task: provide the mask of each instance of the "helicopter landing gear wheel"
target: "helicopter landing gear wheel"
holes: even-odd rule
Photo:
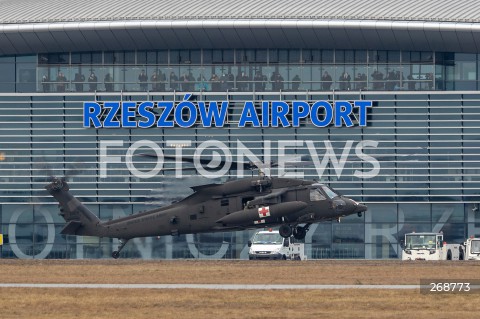
[[[119,243],[118,248],[117,250],[112,252],[112,256],[114,259],[118,259],[120,254],[120,252],[126,244],[127,243],[129,239],[119,239]]]
[[[293,229],[293,235],[295,239],[300,240],[304,239],[306,236],[307,231],[306,227],[298,226]]]
[[[284,238],[288,238],[292,236],[292,233],[293,231],[291,226],[286,224],[284,224],[280,226],[279,231],[280,236],[282,236]]]

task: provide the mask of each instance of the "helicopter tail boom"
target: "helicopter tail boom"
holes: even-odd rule
[[[65,220],[66,224],[60,233],[66,235],[73,235],[96,236],[102,237],[103,229],[100,225],[100,221],[98,217],[69,192],[69,187],[67,183],[64,179],[54,178],[51,183],[45,186],[45,187],[54,198],[59,202],[60,214]]]

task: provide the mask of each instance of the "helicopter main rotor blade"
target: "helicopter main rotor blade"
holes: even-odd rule
[[[196,162],[201,164],[202,166],[206,167],[207,170],[216,168],[217,167],[223,166],[229,162],[231,163],[230,170],[238,170],[241,166],[245,170],[262,169],[269,166],[263,163],[249,162],[227,161],[223,159],[217,153],[215,156],[209,157],[204,157],[198,158],[187,156],[180,156],[164,155],[163,158],[165,159],[174,161],[179,160],[183,162],[194,163]],[[157,154],[149,153],[141,153],[136,155],[140,156],[154,158],[158,158]],[[271,167],[276,164],[272,163],[270,166]]]

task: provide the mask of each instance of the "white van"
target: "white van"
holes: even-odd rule
[[[289,259],[302,260],[306,259],[304,252],[304,243],[295,243],[294,237],[286,238],[281,237],[278,230],[268,229],[270,230],[265,230],[256,232],[251,241],[247,242],[250,248],[249,253],[249,260],[258,259],[270,259],[275,260],[279,259],[284,260]]]

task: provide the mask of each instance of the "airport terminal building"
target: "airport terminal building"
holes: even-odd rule
[[[8,242],[1,246],[0,258],[109,258],[117,240],[59,235],[65,223],[59,214],[58,205],[43,189],[51,176],[67,176],[72,192],[103,220],[125,216],[155,205],[165,205],[193,193],[189,186],[222,182],[239,175],[233,169],[212,180],[194,171],[184,170],[181,177],[173,170],[178,163],[164,163],[164,169],[148,179],[133,173],[127,163],[128,151],[135,142],[148,140],[159,146],[165,154],[175,155],[179,150],[190,156],[212,141],[236,158],[239,150],[247,150],[267,163],[266,152],[276,161],[308,158],[314,165],[289,166],[285,171],[271,170],[272,175],[293,175],[326,183],[339,192],[369,206],[366,214],[312,225],[305,240],[308,259],[337,258],[383,259],[399,257],[401,240],[406,232],[442,231],[447,242],[460,243],[472,234],[480,237],[480,5],[476,1],[414,0],[338,0],[195,1],[117,0],[0,0],[0,233],[8,234]],[[84,102],[130,101],[178,104],[187,98],[194,106],[202,102],[229,101],[228,113],[223,127],[205,126],[198,120],[188,127],[96,127],[84,124]],[[247,242],[254,231],[246,231],[134,239],[121,251],[124,257],[152,259],[191,258],[248,258]],[[351,127],[332,123],[319,127],[307,116],[296,125],[239,125],[246,100],[260,107],[262,101],[307,102],[372,101],[364,126],[354,120]],[[142,171],[153,171],[156,164],[150,159],[134,157],[134,166]]]

